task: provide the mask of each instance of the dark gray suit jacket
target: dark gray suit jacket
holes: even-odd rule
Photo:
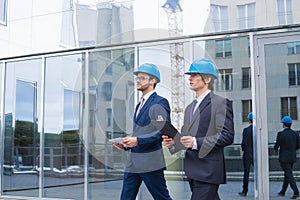
[[[192,120],[190,123],[190,114],[191,104],[187,106],[185,111],[184,124],[181,131],[181,135],[185,135],[194,136],[196,139],[198,148],[197,150],[187,149],[186,152],[184,162],[184,171],[188,178],[208,183],[217,184],[226,183],[226,178],[224,156],[224,147],[225,147],[233,143],[234,137],[234,130],[233,117],[232,102],[225,98],[217,95],[212,92],[203,99],[203,100],[195,112]],[[175,152],[184,147],[179,143],[180,135],[175,137]]]

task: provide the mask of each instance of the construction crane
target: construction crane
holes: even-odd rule
[[[185,71],[184,62],[184,47],[182,42],[177,42],[170,45],[171,70],[171,89],[172,91],[171,98],[172,116],[171,114],[173,124],[178,130],[182,127],[183,123],[184,113],[183,113],[185,106],[185,84],[184,69]],[[165,4],[162,6],[167,14],[168,19],[168,23],[169,33],[170,37],[175,36],[181,35],[183,33],[182,12],[183,11],[179,3],[179,0],[167,0]]]

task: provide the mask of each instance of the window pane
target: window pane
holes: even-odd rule
[[[285,15],[284,11],[285,7],[284,4],[284,0],[277,0],[277,4],[278,14],[279,24],[285,24]]]
[[[247,19],[248,23],[248,28],[252,28],[254,27],[255,19],[255,3],[250,3],[252,4],[248,4],[248,21]]]
[[[294,54],[295,53],[294,44],[295,43],[287,43],[288,53],[289,54]]]
[[[112,97],[112,82],[105,82],[103,85],[102,90],[102,94],[103,94],[106,101],[110,101]]]
[[[34,60],[17,61],[7,63],[5,75],[5,87],[4,116],[5,120],[4,123],[5,127],[4,136],[4,157],[3,162],[5,166],[3,168],[4,174],[10,176],[2,176],[6,179],[3,185],[3,194],[14,195],[19,195],[37,197],[38,195],[38,191],[31,188],[39,188],[39,178],[36,172],[39,167],[39,162],[40,157],[39,152],[40,141],[39,140],[42,129],[42,120],[40,120],[41,94],[42,94],[41,87],[42,82],[40,78],[42,61],[39,59],[32,59]],[[19,173],[22,173],[23,178],[20,178]],[[24,182],[25,177],[28,181]]]
[[[228,15],[227,6],[220,6],[221,14],[221,21],[222,31],[224,31],[228,30]]]
[[[7,0],[0,0],[0,23],[6,24],[6,17],[7,13],[5,12],[7,12],[6,7]]]
[[[111,126],[112,114],[112,109],[111,108],[107,108],[106,111],[106,113],[107,117],[106,115],[107,121],[107,127],[110,127]]]
[[[297,72],[297,85],[300,85],[300,63],[298,63],[296,64]]]
[[[281,117],[285,117],[284,116],[288,115],[288,98],[281,98]]]
[[[219,11],[219,7],[215,5],[211,5],[211,7],[213,15],[213,22],[215,30],[215,31],[219,32],[217,31],[220,31],[220,20]]]
[[[80,112],[79,108],[80,100],[80,94],[78,91],[74,91],[69,89],[64,89],[64,103],[63,110],[64,108],[63,119],[63,129],[66,130],[78,130],[79,128],[79,118]]]
[[[223,57],[223,40],[219,41],[216,41],[216,57]]]
[[[244,29],[246,27],[245,23],[246,21],[245,10],[245,6],[243,5],[238,5],[238,11],[239,21],[238,19],[239,23],[239,27],[240,29]]]
[[[251,81],[250,72],[250,68],[243,68],[242,71],[242,88],[250,88],[251,86]]]
[[[300,42],[296,42],[296,53],[299,54],[300,54]]]
[[[292,3],[291,1],[293,0],[286,0],[286,14],[287,22],[285,23],[290,24],[294,23],[293,22],[292,9]]]
[[[252,110],[252,101],[250,100],[242,100],[242,121],[244,122],[248,122],[248,116],[249,112],[253,111]]]
[[[226,90],[231,90],[233,89],[232,76],[232,71],[231,69],[227,69],[225,70],[219,70],[218,85],[218,89],[219,91]]]
[[[228,40],[224,40],[225,50],[225,57],[230,57],[231,55],[231,41],[229,38]]]
[[[290,115],[292,119],[296,120],[298,119],[297,114],[297,98],[295,97],[291,97],[290,100]]]
[[[295,76],[296,78],[295,65],[293,64],[288,64],[289,72],[289,85],[296,85],[296,81]]]

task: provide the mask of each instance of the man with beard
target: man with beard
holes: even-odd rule
[[[171,200],[166,184],[166,181],[164,175],[164,171],[166,168],[162,148],[162,134],[151,124],[151,120],[163,120],[170,121],[170,107],[167,99],[158,95],[155,91],[155,87],[160,81],[160,73],[158,69],[154,64],[148,63],[143,63],[134,74],[136,77],[136,82],[137,90],[141,92],[142,96],[139,104],[136,106],[133,118],[134,123],[132,136],[123,138],[122,143],[114,143],[114,146],[119,149],[123,149],[130,152],[124,173],[123,186],[121,196],[121,200],[135,200],[141,183],[144,182],[147,188],[155,200]]]

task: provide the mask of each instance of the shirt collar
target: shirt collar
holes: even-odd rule
[[[201,94],[197,99],[196,97],[197,103],[201,103],[204,98],[212,91],[210,90],[206,90],[205,92]]]
[[[146,102],[153,93],[155,93],[155,90],[149,92],[148,93],[141,97],[142,98],[144,98],[144,104]]]

